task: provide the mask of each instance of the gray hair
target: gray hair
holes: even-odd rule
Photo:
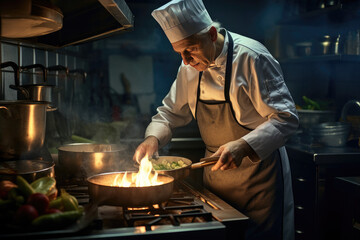
[[[213,21],[213,23],[204,29],[197,33],[195,34],[197,35],[201,35],[207,33],[210,29],[211,27],[215,27],[218,33],[221,27],[221,23],[216,21]]]

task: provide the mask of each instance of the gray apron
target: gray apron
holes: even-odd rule
[[[246,234],[246,239],[274,239],[278,240],[283,239],[289,240],[294,238],[293,209],[293,203],[290,170],[285,148],[284,147],[275,151],[267,158],[257,162],[253,162],[247,156],[243,159],[239,167],[234,169],[211,171],[211,166],[205,167],[203,179],[206,187],[249,217],[250,221]],[[199,82],[197,94],[197,103],[195,115],[202,138],[206,146],[206,157],[215,152],[220,146],[228,142],[236,140],[240,138],[252,130],[239,124],[236,119],[234,114],[229,95],[233,49],[233,41],[229,33],[229,41],[225,77],[225,85],[224,89],[225,101],[205,101],[200,99],[200,84],[202,73],[201,71],[199,75]]]

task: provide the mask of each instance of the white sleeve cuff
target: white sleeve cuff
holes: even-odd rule
[[[271,153],[285,144],[284,140],[283,135],[278,129],[271,124],[267,123],[265,123],[260,125],[255,129],[249,133],[242,137],[252,148],[257,154],[260,159],[262,160],[269,156]]]
[[[151,122],[147,128],[145,132],[145,138],[149,136],[155,136],[159,141],[159,148],[161,148],[164,146],[171,140],[172,134],[171,130],[165,125],[163,123],[155,122]]]

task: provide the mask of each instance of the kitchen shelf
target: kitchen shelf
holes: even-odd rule
[[[312,56],[298,57],[282,59],[279,60],[281,64],[294,63],[304,63],[323,62],[360,62],[360,55],[352,55],[338,54],[336,54],[331,55],[326,55]]]
[[[307,25],[311,26],[318,25],[323,25],[331,23],[335,23],[347,21],[357,19],[360,17],[360,4],[356,1],[353,3],[341,4],[341,3],[334,6],[328,7],[321,9],[311,11],[294,16],[289,17],[278,22],[279,25]]]

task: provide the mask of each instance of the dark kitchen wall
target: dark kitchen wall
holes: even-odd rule
[[[319,102],[324,104],[324,110],[334,110],[336,113],[335,121],[339,119],[343,106],[350,100],[360,98],[359,64],[360,56],[360,17],[358,14],[360,7],[359,1],[353,0],[344,0],[326,1],[285,1],[283,16],[273,28],[272,34],[266,36],[265,44],[280,62],[284,73],[285,79],[296,103],[301,106],[306,105],[301,97],[306,96]]]
[[[104,85],[103,73],[104,69],[100,64],[96,66],[97,62],[92,59],[97,59],[97,51],[92,51],[92,45],[82,45],[74,46],[58,49],[48,49],[41,47],[26,45],[21,45],[9,40],[0,41],[0,60],[2,64],[9,61],[16,63],[19,67],[38,64],[48,67],[59,65],[69,68],[69,75],[64,71],[49,71],[45,80],[41,68],[35,68],[28,71],[24,70],[20,70],[20,85],[45,84],[52,86],[52,107],[57,107],[56,111],[47,112],[46,127],[46,145],[50,148],[54,149],[61,145],[71,141],[72,134],[77,134],[82,131],[83,127],[86,123],[94,120],[109,121],[109,111],[106,107],[100,108],[93,101],[103,102],[106,98],[102,96],[95,95],[94,89]],[[14,72],[11,67],[1,68],[0,81],[0,100],[4,100],[8,101],[17,100],[17,91],[8,87],[15,84]]]
[[[349,42],[349,34],[356,35],[359,22],[356,12],[359,7],[356,0],[332,1],[260,0],[250,1],[243,1],[229,0],[221,2],[212,0],[203,0],[213,20],[219,21],[228,30],[253,38],[263,43],[279,61],[282,67],[286,81],[297,105],[303,105],[302,96],[306,96],[325,103],[339,114],[343,105],[349,100],[359,98],[360,86],[357,55],[360,53],[352,53],[346,52],[346,42]],[[171,46],[161,28],[151,16],[151,11],[167,2],[162,0],[141,1],[135,0],[127,1],[135,16],[135,30],[120,37],[109,39],[112,43],[104,45],[111,46],[110,52],[118,51],[122,54],[127,54],[132,58],[138,56],[149,55],[153,61],[153,84],[156,95],[150,107],[150,114],[154,113],[156,106],[161,105],[161,100],[166,94],[176,76],[177,69],[181,60],[179,56],[173,52]],[[339,35],[339,52],[333,58],[326,56],[320,56],[319,49],[325,35],[330,35],[333,45]],[[298,55],[297,43],[312,43],[312,54],[305,59]],[[138,66],[138,71],[142,71],[141,66]],[[347,58],[348,54],[355,58]]]
[[[69,68],[69,70],[80,69],[87,71],[89,63],[88,56],[81,54],[81,47],[77,46],[69,47],[62,49],[55,50],[32,47],[32,46],[19,45],[8,41],[0,41],[0,59],[1,63],[9,61],[16,63],[20,67],[35,64],[40,64],[46,67],[57,65],[61,65]],[[66,84],[67,80],[63,74],[59,74],[59,72],[49,72],[48,78],[44,81],[41,69],[36,68],[29,71],[20,71],[20,85],[42,83],[45,81],[50,84],[54,85],[61,84]],[[16,91],[9,88],[9,85],[15,84],[14,79],[13,68],[8,67],[1,69],[2,73],[0,76],[0,100],[16,100],[17,96]]]
[[[176,76],[177,70],[181,62],[180,56],[174,52],[168,40],[160,27],[150,14],[153,10],[169,1],[162,0],[128,0],[127,2],[135,17],[134,30],[123,35],[103,40],[97,43],[101,49],[104,61],[107,59],[113,60],[112,56],[117,55],[126,56],[129,62],[134,61],[135,65],[137,60],[149,55],[152,61],[153,72],[151,78],[147,73],[145,65],[136,65],[137,76],[129,70],[128,77],[133,85],[131,88],[140,100],[140,104],[148,105],[143,112],[147,113],[151,115],[155,113],[156,107],[160,105],[163,98],[167,93]],[[244,1],[229,0],[222,2],[211,0],[205,0],[204,3],[213,20],[218,21],[226,28],[231,31],[254,38],[264,43],[267,35],[271,35],[272,29],[275,24],[281,17],[283,6],[283,1],[272,1],[266,0]],[[109,63],[109,72],[113,71],[117,74],[110,73],[110,85],[122,94],[124,91],[122,86],[112,86],[115,84],[122,85],[118,75],[119,69],[114,70],[116,67],[121,68],[126,68],[121,66],[126,60],[115,64]],[[149,96],[149,92],[141,90],[141,82],[147,82],[151,81],[153,86],[154,98],[146,100],[145,96]],[[141,78],[143,79],[135,81],[134,78]]]
[[[10,60],[20,64],[40,63],[48,66],[56,64],[65,65],[71,69],[82,68],[88,73],[85,82],[80,75],[76,75],[78,85],[75,105],[70,107],[81,113],[79,117],[88,122],[118,122],[120,126],[123,120],[138,123],[132,127],[125,125],[128,131],[123,137],[143,137],[145,127],[168,91],[176,76],[177,70],[181,62],[180,56],[174,52],[168,40],[159,25],[151,16],[152,10],[166,3],[168,0],[125,0],[134,15],[134,30],[93,42],[55,50],[20,46],[1,42],[1,62]],[[213,20],[219,21],[228,30],[253,38],[263,43],[280,62],[283,70],[286,82],[297,104],[302,105],[302,96],[329,101],[338,113],[347,100],[358,98],[360,90],[358,53],[346,54],[345,59],[343,53],[327,59],[319,57],[308,56],[305,59],[298,55],[296,43],[309,42],[317,46],[320,38],[326,34],[333,36],[341,34],[342,44],[348,35],[356,31],[359,25],[355,14],[351,14],[351,19],[338,14],[328,14],[326,9],[305,9],[302,4],[310,1],[278,0],[257,0],[249,1],[227,0],[221,2],[213,0],[203,0]],[[7,86],[12,83],[13,76],[10,69],[6,69],[1,73],[0,86],[0,99],[16,99],[16,93]],[[76,132],[80,135],[91,138],[96,135],[95,130],[104,131],[102,127],[91,127],[81,124],[82,129]],[[50,82],[63,84],[68,81],[60,81],[57,72],[48,77]],[[38,71],[34,76],[25,78],[32,82],[42,80]],[[117,134],[110,128],[106,128],[107,133]],[[302,17],[308,14],[313,17]]]

